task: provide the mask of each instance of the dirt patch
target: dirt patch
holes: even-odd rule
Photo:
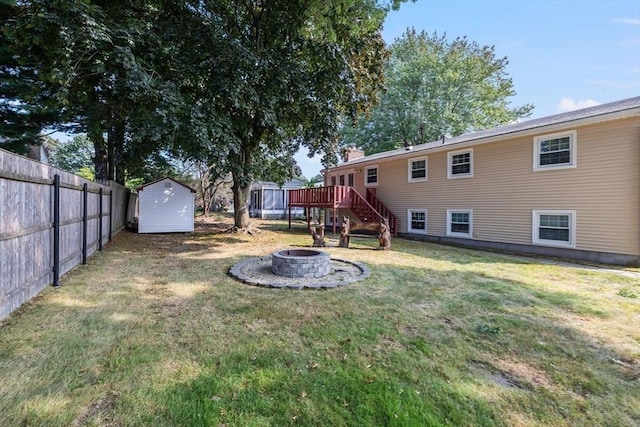
[[[546,373],[532,365],[512,360],[499,360],[494,363],[500,370],[507,373],[511,378],[518,378],[520,382],[523,380],[537,387],[551,388],[552,382]]]
[[[110,391],[97,401],[87,406],[79,416],[75,419],[71,425],[73,427],[79,427],[91,424],[91,420],[98,419],[103,421],[109,417],[107,415],[115,405],[117,400],[118,396],[115,392]]]
[[[405,350],[406,346],[402,343],[392,337],[385,335],[380,335],[379,338],[379,344],[375,346],[385,351],[390,349],[397,350]]]
[[[522,388],[518,381],[510,376],[510,374],[502,371],[490,365],[477,361],[473,361],[468,364],[468,366],[471,372],[475,375],[489,382],[508,388],[514,388],[518,389]]]

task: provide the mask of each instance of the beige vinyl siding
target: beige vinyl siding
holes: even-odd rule
[[[408,153],[404,156],[387,160],[378,159],[370,163],[379,165],[377,195],[398,217],[400,232],[407,232],[407,209],[428,209],[428,235],[446,236],[446,209],[473,209],[473,239],[518,244],[532,244],[532,210],[575,210],[577,219],[575,249],[633,255],[640,255],[640,119],[634,117],[578,127],[567,127],[566,131],[577,130],[577,168],[533,171],[533,135],[506,140],[473,145],[473,178],[447,179],[447,151],[431,151],[422,153],[428,155],[428,182],[409,183],[407,177],[408,158],[416,157],[418,153]],[[369,163],[361,163],[355,169],[366,168]],[[455,146],[448,151],[460,150],[466,146]],[[542,130],[537,136],[549,133]]]

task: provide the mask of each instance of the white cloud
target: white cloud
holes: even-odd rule
[[[556,107],[558,112],[566,112],[584,108],[595,106],[601,104],[595,100],[589,99],[576,101],[570,98],[563,98]]]
[[[633,25],[640,26],[640,19],[632,18],[616,18],[611,20],[612,23],[616,23]]]

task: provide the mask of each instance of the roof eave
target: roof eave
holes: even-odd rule
[[[552,132],[574,126],[581,126],[637,116],[640,115],[640,106],[632,108],[585,117],[561,121],[556,123],[549,123],[512,131],[507,130],[503,133],[499,133],[495,135],[483,136],[461,141],[455,141],[437,146],[433,146],[434,142],[428,143],[423,147],[416,147],[409,149],[401,149],[390,151],[388,155],[382,155],[378,157],[367,156],[350,161],[330,168],[330,170],[350,168],[355,165],[363,163],[385,161],[392,158],[411,158],[421,154],[444,151],[449,151],[452,147],[461,148],[495,142],[516,137],[520,137],[534,135],[539,135],[541,131],[548,132]]]

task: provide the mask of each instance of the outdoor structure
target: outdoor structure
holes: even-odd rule
[[[312,210],[317,209],[327,209],[325,224],[331,224],[335,235],[338,222],[338,214],[339,210],[348,211],[358,219],[360,223],[354,222],[353,230],[370,230],[372,223],[377,225],[386,220],[391,234],[395,235],[397,231],[397,218],[375,195],[375,191],[366,190],[365,197],[352,186],[332,185],[329,186],[295,190],[290,191],[289,206],[289,228],[291,228],[291,213],[293,209],[301,207]],[[311,230],[311,216],[307,216],[307,227]],[[354,179],[350,178],[348,182],[352,183]],[[352,178],[354,173],[349,173]]]
[[[638,264],[640,260],[640,96],[603,105],[537,119],[387,152],[353,158],[325,172],[325,192],[333,194],[345,191],[359,194],[374,194],[397,218],[397,233],[401,236],[473,247],[561,257],[616,264]],[[302,205],[313,202],[312,193],[298,195]],[[356,214],[345,204],[338,207],[340,215]],[[396,226],[390,223],[393,233]],[[333,218],[339,218],[334,210]]]
[[[194,204],[195,190],[171,178],[166,177],[146,184],[138,188],[138,233],[147,233],[194,232]]]
[[[281,219],[286,217],[287,213],[287,207],[290,199],[289,195],[291,190],[299,189],[303,187],[303,182],[299,180],[292,180],[280,185],[274,182],[258,181],[253,183],[251,187],[250,198],[250,216],[255,218],[268,219]],[[292,210],[292,214],[296,217],[303,217],[305,213],[302,207]]]

